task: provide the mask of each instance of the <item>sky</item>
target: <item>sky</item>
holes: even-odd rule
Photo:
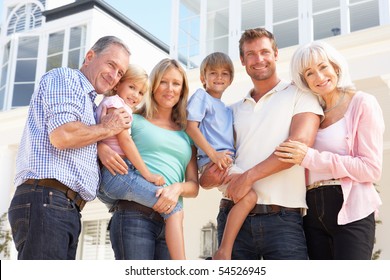
[[[105,0],[107,3],[149,32],[158,38],[165,43],[169,44],[170,40],[170,36],[171,4],[171,0]]]
[[[165,43],[169,44],[170,38],[171,0],[104,0],[115,9],[133,21]],[[3,4],[3,0],[0,0],[0,21],[2,20]]]

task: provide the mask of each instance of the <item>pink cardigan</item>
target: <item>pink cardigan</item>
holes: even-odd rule
[[[373,183],[380,180],[382,170],[384,122],[381,108],[373,95],[358,91],[352,99],[345,115],[347,134],[346,138],[349,156],[340,155],[329,152],[320,152],[312,148],[309,148],[306,155],[300,165],[310,170],[331,172],[334,179],[340,179],[344,200],[342,207],[338,215],[338,224],[343,225],[366,217],[373,212],[378,213],[378,208],[382,203],[378,193],[374,187]]]

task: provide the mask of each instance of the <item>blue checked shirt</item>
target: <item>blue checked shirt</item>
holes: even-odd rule
[[[79,121],[89,126],[96,124],[94,113],[96,106],[94,102],[96,93],[92,85],[80,71],[67,68],[58,68],[47,72],[42,78],[31,99],[28,116],[19,148],[16,161],[16,170],[15,185],[18,186],[28,179],[56,179],[80,194],[84,200],[89,201],[95,199],[100,176],[97,158],[97,145],[93,144],[82,148],[59,150],[52,145],[49,140],[49,135],[52,131],[60,126],[70,122]]]

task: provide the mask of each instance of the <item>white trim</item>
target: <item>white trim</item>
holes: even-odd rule
[[[169,53],[172,58],[177,60],[179,55],[178,50],[179,31],[179,27],[178,24],[180,20],[179,18],[179,14],[180,0],[172,0],[171,19],[171,29],[170,48]]]
[[[242,18],[241,9],[242,5],[241,4],[241,0],[230,0],[229,3],[229,41],[229,45],[228,49],[229,55],[232,60],[236,60],[239,59],[239,54],[237,50],[238,50],[239,46],[239,41],[241,34],[241,16]]]
[[[340,28],[341,34],[349,34],[350,32],[350,19],[349,4],[349,0],[341,0],[340,3],[340,20],[341,26]]]
[[[273,33],[273,1],[271,0],[265,0],[265,28],[272,33]]]
[[[380,25],[383,25],[390,24],[390,0],[378,0],[379,8],[379,13]]]

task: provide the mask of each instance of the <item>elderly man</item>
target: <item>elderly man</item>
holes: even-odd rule
[[[8,212],[13,237],[18,253],[18,259],[75,259],[79,235],[81,231],[80,213],[86,202],[95,198],[99,182],[99,169],[97,157],[97,141],[116,134],[129,127],[130,118],[123,108],[106,115],[100,124],[95,123],[94,112],[96,107],[94,100],[97,94],[102,94],[113,88],[128,68],[130,52],[127,46],[119,39],[113,36],[107,36],[99,39],[87,53],[81,69],[59,68],[51,70],[43,76],[32,97],[27,120],[17,156],[15,184],[17,187]]]

